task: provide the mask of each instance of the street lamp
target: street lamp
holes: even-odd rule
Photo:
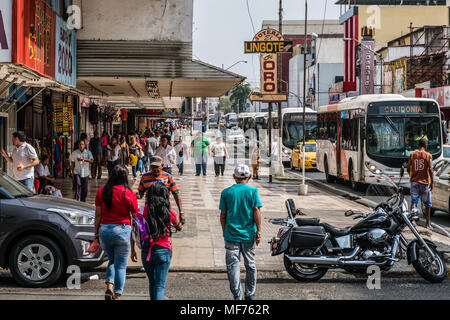
[[[248,63],[247,62],[246,60],[242,60],[238,61],[229,67],[225,69],[224,69],[224,65],[222,63],[222,69],[226,70],[228,70],[234,66],[242,62],[244,63]]]

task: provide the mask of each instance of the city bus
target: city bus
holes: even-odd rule
[[[225,115],[225,124],[226,128],[230,129],[231,128],[237,126],[238,122],[238,118],[236,113],[229,113]]]
[[[429,140],[428,150],[431,154],[434,161],[442,158],[442,136],[441,117],[439,107],[436,101],[432,99],[416,98],[406,98],[400,95],[390,94],[382,95],[365,95],[344,99],[338,104],[321,106],[318,111],[317,164],[318,170],[324,172],[327,182],[332,182],[339,178],[350,182],[353,189],[358,190],[362,184],[368,184],[377,183],[377,179],[366,167],[366,163],[373,164],[394,179],[398,179],[401,166],[407,161],[411,153],[418,149],[418,142],[423,136]],[[406,176],[403,181],[408,181]]]

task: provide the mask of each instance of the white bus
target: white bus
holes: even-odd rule
[[[282,123],[282,153],[283,163],[289,164],[291,152],[297,145],[297,143],[303,140],[303,108],[286,108],[282,110],[283,125]],[[239,126],[244,132],[249,141],[255,138],[260,144],[262,152],[268,152],[268,148],[269,144],[268,139],[268,112],[263,113],[248,113],[239,115]],[[306,108],[305,113],[305,134],[306,138],[305,141],[316,139],[317,125],[317,112],[309,108]],[[274,110],[272,113],[272,135],[275,136],[278,134],[278,113]],[[247,132],[252,129],[253,129],[255,133],[254,135]]]
[[[440,111],[437,103],[434,99],[412,98],[406,98],[400,95],[385,94],[383,95],[365,95],[344,99],[338,104],[319,107],[318,113],[317,166],[319,171],[325,172],[327,182],[332,182],[337,178],[350,181],[353,189],[357,190],[362,183],[366,184],[377,183],[376,177],[364,166],[368,162],[375,165],[393,178],[398,179],[400,168],[408,159],[411,153],[418,149],[418,142],[423,136],[429,140],[428,150],[432,155],[434,160],[442,159],[442,131]],[[406,176],[404,182],[408,181]]]

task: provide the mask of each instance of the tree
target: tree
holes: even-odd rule
[[[230,98],[232,105],[233,110],[237,113],[239,113],[245,111],[245,105],[248,97],[251,92],[250,84],[248,83],[242,83],[233,89]]]

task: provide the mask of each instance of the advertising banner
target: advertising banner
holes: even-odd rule
[[[0,63],[8,63],[12,61],[12,0],[1,0],[0,3]]]
[[[13,43],[14,51],[12,55],[12,62],[24,65],[44,76],[55,79],[55,44],[56,14],[52,8],[41,0],[14,0],[13,10],[14,14],[13,19]]]
[[[74,130],[73,115],[73,111],[71,103],[53,103],[53,119],[54,137],[69,136],[73,134]]]
[[[75,87],[76,85],[76,34],[75,30],[71,30],[67,28],[67,24],[61,17],[57,16],[56,19],[56,50],[55,55],[56,59],[55,66],[56,64],[55,73],[55,79],[60,82],[70,86]]]

